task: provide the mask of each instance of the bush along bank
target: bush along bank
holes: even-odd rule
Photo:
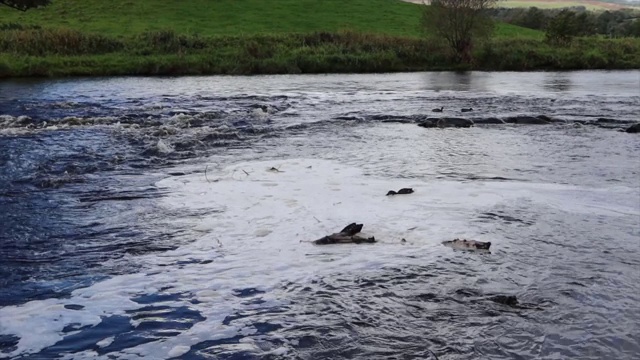
[[[427,39],[368,34],[356,32],[318,32],[307,34],[251,35],[204,37],[178,34],[170,30],[150,32],[128,37],[112,37],[66,29],[27,28],[15,25],[0,27],[0,77],[143,75],[188,75],[221,74],[246,75],[257,74],[328,73],[363,73],[440,70],[503,70],[636,69],[640,68],[640,39],[620,39],[580,38],[565,46],[555,46],[542,40],[515,38],[498,38],[476,46],[472,64],[458,64],[452,61],[452,55],[445,45]]]

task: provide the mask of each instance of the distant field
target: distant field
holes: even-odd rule
[[[56,0],[46,8],[31,10],[24,13],[0,6],[0,23],[11,22],[38,25],[45,27],[64,27],[82,31],[114,36],[125,36],[139,34],[146,31],[171,30],[181,34],[196,34],[201,36],[306,33],[317,31],[335,32],[343,30],[399,36],[423,37],[419,24],[421,14],[418,5],[392,0],[193,0],[186,1],[166,0],[143,1],[119,0],[104,1],[100,0]],[[543,35],[537,31],[501,23],[497,30],[498,36],[510,36],[530,38],[539,38]]]
[[[592,0],[513,0],[499,0],[497,6],[500,7],[510,8],[527,7],[536,7],[545,9],[560,8],[583,6],[590,10],[607,10],[605,9],[613,10],[625,8],[628,8],[628,6],[600,1]],[[429,0],[403,0],[404,1],[417,4],[421,4],[426,1],[428,4]],[[635,8],[640,9],[640,3],[638,3],[639,6]]]
[[[509,7],[513,8],[520,7],[535,7],[543,9],[560,8],[583,6],[590,10],[613,10],[625,8],[623,5],[598,1],[578,0],[571,1],[555,0],[501,0],[497,5],[501,7]]]

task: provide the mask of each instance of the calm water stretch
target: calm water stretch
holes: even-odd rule
[[[0,81],[0,358],[31,359],[638,359],[640,348],[640,136],[619,131],[640,120],[640,71],[621,72],[519,73],[428,73],[365,75],[77,79]],[[497,118],[513,122],[515,117],[543,115],[553,120],[548,125],[499,124],[460,128],[424,128],[416,125],[429,117]],[[363,235],[376,237],[376,244],[318,246],[309,242],[337,231],[352,222],[364,223]],[[490,253],[458,251],[441,244],[457,237],[492,242]],[[492,300],[499,295],[518,297],[514,307]],[[413,187],[411,195],[385,196],[387,191]]]

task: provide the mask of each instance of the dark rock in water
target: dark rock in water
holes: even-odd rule
[[[484,242],[472,240],[460,239],[455,239],[450,241],[443,241],[443,245],[451,247],[455,249],[468,250],[489,250],[492,242]]]
[[[436,108],[432,109],[432,112],[441,112],[443,111],[443,107],[439,108]]]
[[[601,124],[605,123],[610,124],[631,124],[635,123],[635,121],[629,120],[619,120],[611,118],[598,118],[596,121],[596,123],[600,123]]]
[[[474,123],[472,120],[461,118],[441,118],[437,121],[436,125],[439,127],[470,127],[474,125]]]
[[[640,123],[636,123],[638,124],[635,124],[626,129],[625,132],[630,133],[640,133]]]
[[[423,120],[427,117],[423,115],[410,115],[406,116],[402,115],[370,115],[372,116],[367,116],[366,120],[380,121],[384,123],[409,123],[418,122]]]
[[[427,120],[422,120],[417,123],[418,126],[426,128],[435,128],[436,126],[436,124],[434,120],[430,119],[425,119]]]
[[[68,305],[64,305],[65,310],[66,309],[75,310],[80,310],[84,309],[85,306],[81,305],[73,304],[66,304]]]
[[[509,306],[514,307],[518,306],[518,301],[516,296],[510,295],[509,296],[505,295],[498,295],[490,298],[490,300],[495,302],[498,303]]]
[[[333,118],[336,120],[340,120],[357,121],[362,121],[363,119],[363,118],[355,116],[340,116]]]
[[[418,123],[428,118],[424,115],[418,115],[371,115],[366,117],[366,120],[379,121],[385,123],[398,123],[403,124]]]
[[[414,119],[408,118],[400,119],[402,118],[398,118],[396,119],[389,119],[381,120],[381,122],[386,123],[398,123],[405,124],[414,123],[415,121]]]
[[[263,111],[264,113],[268,113],[269,112],[271,108],[269,105],[263,104],[254,104],[250,106],[250,107],[254,109],[259,109]]]
[[[398,191],[397,192],[392,190],[387,193],[386,196],[393,195],[406,194],[410,194],[414,192],[415,191],[411,188],[403,188]]]
[[[425,120],[418,122],[418,126],[429,128],[440,127],[438,128],[449,127],[470,127],[474,125],[473,121],[468,119],[460,118],[446,117],[441,118],[429,118]]]
[[[504,119],[505,123],[518,124],[528,124],[532,125],[541,124],[549,124],[550,122],[544,119],[538,118],[539,117],[527,116],[517,116],[513,117],[509,117]]]
[[[358,244],[363,243],[374,243],[376,242],[374,237],[366,238],[355,235],[362,230],[364,224],[351,223],[344,228],[341,232],[332,234],[324,237],[317,240],[313,241],[314,244],[319,245],[335,244],[352,243]]]
[[[489,118],[473,119],[472,121],[476,124],[505,124],[507,123],[503,120],[498,118],[492,117],[494,118]]]
[[[207,142],[211,142],[223,140],[239,140],[241,139],[237,132],[215,132],[214,133],[210,133],[203,137],[199,139],[201,141],[206,143]]]
[[[26,116],[21,116],[16,119],[15,123],[19,125],[24,126],[32,124],[34,124],[34,120],[30,117]]]
[[[567,121],[565,120],[553,118],[550,117],[545,115],[539,115],[535,117],[537,118],[546,121],[550,123],[566,123]]]
[[[469,112],[473,111],[473,108],[463,108],[462,107],[461,112]]]

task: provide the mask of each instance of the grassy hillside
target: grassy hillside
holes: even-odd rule
[[[0,23],[11,23],[29,24],[50,27],[63,27],[106,35],[124,36],[149,31],[170,29],[181,34],[197,34],[203,36],[219,35],[305,33],[317,31],[333,32],[344,30],[400,36],[418,37],[422,35],[419,27],[420,15],[419,5],[393,0],[180,0],[54,0],[51,6],[22,13],[0,5]],[[541,36],[538,31],[502,24],[498,28],[498,35],[534,38]]]
[[[396,0],[112,0],[53,0],[52,6],[23,13],[0,6],[0,77],[31,76],[241,74],[379,72],[401,71],[482,69],[487,70],[594,69],[617,69],[640,68],[640,39],[580,39],[569,47],[555,47],[545,43],[541,32],[504,24],[497,26],[494,40],[475,46],[473,64],[453,63],[450,49],[442,43],[428,39],[419,27],[421,12],[420,6]]]

